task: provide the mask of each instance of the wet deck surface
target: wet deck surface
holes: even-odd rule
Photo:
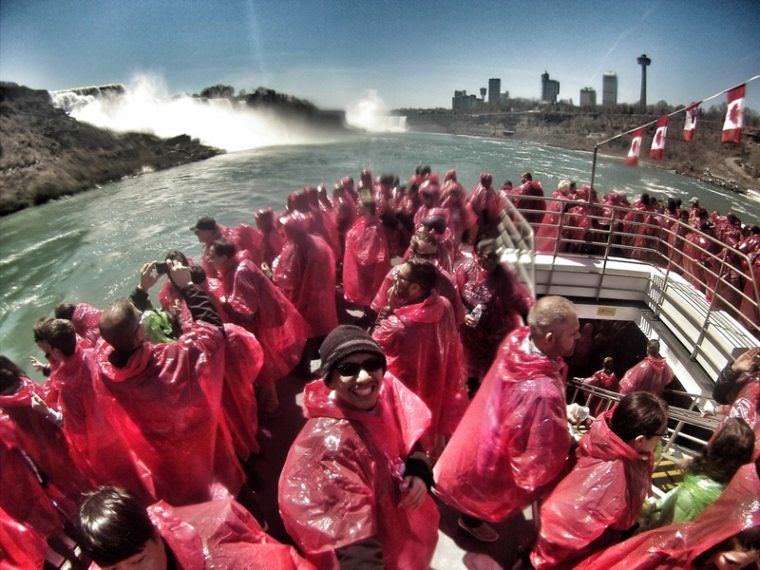
[[[281,541],[291,542],[284,529],[277,507],[277,486],[281,470],[291,444],[305,422],[300,406],[300,395],[309,379],[293,375],[281,380],[277,386],[280,400],[280,409],[275,417],[261,419],[260,432],[261,453],[249,461],[247,468],[252,495],[242,494],[240,501],[252,510],[259,520],[268,524],[270,534]],[[526,545],[531,545],[535,531],[532,522],[522,514],[494,526],[500,534],[500,540],[490,544],[481,543],[471,537],[457,526],[458,513],[439,502],[441,517],[439,529],[439,540],[432,566],[438,570],[459,569],[496,570],[500,568],[512,568]]]

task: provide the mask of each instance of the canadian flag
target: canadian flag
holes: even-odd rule
[[[656,125],[656,131],[651,143],[650,154],[650,158],[656,160],[661,160],[663,157],[665,142],[666,141],[667,127],[669,116],[665,115],[658,119]]]
[[[633,138],[627,156],[625,160],[625,164],[631,166],[637,166],[640,153],[643,136],[643,128],[638,128],[633,133]]]
[[[732,89],[727,93],[728,105],[722,133],[721,142],[730,142],[738,144],[741,142],[741,136],[743,121],[744,99],[746,86],[743,84]]]
[[[699,102],[693,103],[688,106],[685,111],[685,119],[683,133],[683,141],[690,142],[693,138],[696,127],[697,119],[699,114],[701,101]]]

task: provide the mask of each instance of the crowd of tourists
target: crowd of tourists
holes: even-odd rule
[[[557,252],[559,216],[572,220],[567,251],[591,251],[599,224],[633,224],[617,248],[639,254],[628,246],[652,236],[643,229],[679,219],[758,259],[758,228],[746,235],[735,217],[711,217],[700,209],[661,208],[645,194],[621,220],[605,206],[626,203],[616,192],[597,203],[593,190],[563,180],[551,201],[544,201],[540,183],[525,172],[519,186],[495,189],[489,173],[468,193],[452,169],[441,178],[428,167],[420,167],[405,186],[393,175],[341,179],[330,195],[324,185],[291,192],[283,211],[258,210],[252,223],[226,226],[204,216],[190,228],[200,243],[200,252],[172,251],[140,268],[133,293],[102,308],[72,298],[38,320],[30,332],[45,359],[29,358],[46,380],[38,385],[7,357],[0,359],[0,568],[41,568],[45,559],[57,556],[103,568],[427,569],[438,542],[441,503],[459,512],[459,530],[484,543],[500,539],[492,523],[510,520],[532,506],[537,512],[535,541],[523,546],[516,562],[526,568],[611,568],[620,563],[638,568],[738,568],[756,564],[760,547],[760,349],[749,349],[729,364],[715,384],[721,422],[704,450],[687,468],[685,481],[658,502],[649,497],[655,452],[667,431],[667,406],[662,395],[674,376],[652,339],[645,357],[617,380],[612,357],[584,382],[621,393],[620,402],[589,401],[595,419],[578,443],[569,432],[565,384],[569,360],[594,331],[580,322],[573,303],[558,295],[538,298],[499,257],[498,226],[506,199],[516,204],[535,228],[538,251]],[[271,537],[268,523],[237,501],[249,490],[249,460],[261,453],[260,420],[272,431],[285,419],[279,399],[284,381],[302,383],[304,426],[292,442],[279,476],[277,503],[287,536]],[[690,244],[693,235],[678,226],[672,234]]]

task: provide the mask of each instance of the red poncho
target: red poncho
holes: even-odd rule
[[[438,275],[435,285],[435,289],[441,296],[446,298],[451,304],[457,324],[461,324],[464,319],[464,308],[452,276],[436,264],[434,266]],[[390,269],[383,280],[371,305],[372,310],[379,313],[388,305],[388,292],[395,281],[398,273],[401,269],[401,265],[396,265]]]
[[[663,357],[648,356],[628,370],[620,382],[620,394],[626,394],[638,391],[645,391],[650,392],[658,396],[662,396],[666,386],[673,380],[674,374]]]
[[[218,225],[220,237],[230,242],[235,245],[237,254],[240,259],[246,258],[252,260],[255,264],[260,265],[262,261],[262,250],[263,235],[260,231],[248,224],[241,224],[231,228],[222,225]],[[201,258],[202,266],[209,278],[213,278],[217,277],[217,272],[214,266],[209,262],[209,250],[210,244],[203,246]]]
[[[568,567],[574,562],[608,545],[635,524],[651,485],[652,457],[643,458],[609,428],[608,422],[611,416],[611,412],[595,421],[588,434],[583,437],[576,452],[577,462],[574,468],[553,490],[540,509],[540,534],[531,554],[531,562],[536,569]]]
[[[280,228],[272,227],[263,232],[262,247],[262,261],[266,263],[271,267],[274,260],[280,253],[284,244],[285,239]]]
[[[585,570],[643,570],[647,569],[670,570],[686,570],[695,568],[695,559],[719,544],[743,531],[760,526],[760,484],[754,463],[741,467],[720,497],[694,520],[687,523],[674,524],[637,535],[598,554],[592,556],[576,567]]]
[[[559,236],[559,227],[561,216],[567,205],[568,195],[567,193],[558,189],[552,195],[552,199],[546,206],[546,210],[541,220],[541,225],[535,229],[535,248],[537,252],[544,253],[554,253],[556,242]]]
[[[224,324],[226,343],[224,385],[222,395],[222,405],[228,429],[231,435],[235,451],[239,457],[245,459],[252,453],[259,453],[260,447],[256,439],[258,428],[257,402],[254,391],[254,384],[264,363],[264,354],[261,346],[254,335],[243,328],[233,324]]]
[[[102,312],[103,311],[93,306],[85,303],[80,303],[75,306],[71,321],[74,327],[76,334],[83,338],[87,339],[92,347],[96,346],[100,338],[99,322]]]
[[[109,359],[114,349],[106,343],[101,343],[98,355],[103,383],[115,400],[113,422],[121,428],[132,450],[149,468],[153,476],[157,496],[178,505],[204,501],[209,498],[214,478],[215,446],[221,414],[221,402],[206,397],[222,384],[225,370],[224,357],[224,338],[220,329],[199,320],[176,342],[154,345],[144,342],[129,358],[125,366],[116,368]]]
[[[307,323],[308,327],[307,337],[312,338],[324,336],[338,325],[335,297],[336,273],[335,257],[331,249],[323,239],[313,234],[307,234],[296,240],[288,239],[280,255],[275,261],[273,269],[275,283],[293,304]]]
[[[462,347],[452,309],[448,301],[434,291],[422,302],[396,308],[392,315],[382,321],[373,336],[385,353],[388,371],[401,381],[426,403],[432,414],[431,428],[422,439],[423,449],[433,452],[437,436],[451,437],[468,404],[464,378]]]
[[[567,428],[565,394],[566,365],[561,358],[550,359],[536,349],[530,339],[528,326],[512,332],[503,342],[492,366],[449,443],[435,466],[436,488],[444,501],[466,514],[490,521],[500,521],[522,509],[538,498],[563,470],[570,447],[571,438]]]
[[[42,396],[42,388],[29,379],[22,376],[20,387],[14,394],[0,395],[0,408],[10,419],[9,429],[13,430],[15,442],[32,460],[38,469],[43,472],[55,489],[48,489],[48,494],[57,500],[65,512],[71,513],[76,510],[80,494],[89,487],[89,481],[78,471],[72,458],[63,431],[54,423],[40,412],[32,408],[32,395]]]
[[[246,570],[254,568],[277,570],[309,570],[314,567],[298,555],[294,548],[280,543],[265,533],[254,517],[232,498],[179,507],[172,506],[162,501],[148,507],[148,514],[158,533],[174,554],[178,567],[184,570],[202,570],[214,568],[229,570]]]
[[[0,507],[0,566],[1,570],[24,569],[34,569],[43,567],[47,545],[45,538],[32,528],[18,522]]]
[[[686,278],[694,287],[703,292],[712,288],[717,278],[707,271],[708,267],[716,276],[719,272],[719,267],[715,267],[716,263],[715,258],[709,254],[717,255],[718,251],[718,246],[702,234],[695,231],[689,234],[686,238],[683,249],[683,264]]]
[[[741,314],[751,323],[756,325],[760,323],[760,298],[755,288],[753,280],[746,277],[743,291],[744,297],[741,298],[740,310]],[[754,276],[754,281],[758,283],[760,289],[760,254],[755,253],[749,256],[753,266],[748,272],[750,277]],[[743,325],[747,326],[746,321]]]
[[[55,489],[43,489],[33,468],[24,456],[26,452],[18,440],[18,428],[6,414],[0,411],[0,512],[4,511],[16,521],[33,529],[44,537],[51,536],[62,529],[62,522],[49,495]]]
[[[376,409],[369,412],[353,410],[340,406],[322,379],[310,383],[305,390],[304,407],[308,420],[291,447],[279,481],[279,507],[286,530],[309,557],[320,562],[318,567],[337,569],[336,549],[373,537],[381,541],[385,568],[403,570],[429,567],[437,541],[439,512],[429,495],[418,510],[399,509],[404,463],[415,444],[430,426],[430,412],[421,400],[390,374],[385,375]]]
[[[607,373],[604,369],[601,369],[582,382],[587,385],[593,386],[612,391],[617,391],[618,387],[618,379],[614,372]],[[596,396],[591,396],[588,401],[588,406],[591,412],[591,415],[596,416],[604,411],[606,406],[607,402],[601,398]]]
[[[742,387],[731,406],[728,413],[728,417],[743,418],[756,434],[754,452],[753,456],[756,460],[760,455],[760,380],[754,379]]]
[[[98,485],[119,485],[145,501],[151,500],[154,495],[153,484],[149,470],[132,452],[123,437],[120,428],[109,421],[113,401],[101,382],[96,355],[92,350],[84,349],[78,344],[74,354],[52,368],[49,381],[58,387],[56,406],[63,414],[63,432],[70,447],[72,458],[81,472]]]
[[[260,375],[263,382],[273,382],[287,375],[300,360],[307,334],[307,324],[287,297],[249,260],[243,260],[233,268],[223,273],[220,277],[221,289],[210,288],[216,299],[224,298],[225,311],[230,321],[245,328],[256,336],[266,356]]]
[[[390,254],[385,229],[378,218],[363,216],[357,219],[346,235],[345,253],[343,263],[343,281],[345,296],[348,301],[364,306],[370,305],[385,276],[390,269]]]
[[[466,311],[471,312],[479,305],[483,308],[480,319],[475,327],[464,325],[460,328],[468,377],[481,378],[489,369],[494,359],[499,345],[507,334],[523,324],[521,315],[526,315],[535,302],[528,289],[508,270],[504,269],[500,275],[494,274],[490,276],[478,263],[474,258],[458,266],[455,273],[456,284]]]
[[[546,208],[546,202],[543,200],[544,194],[542,186],[539,181],[529,180],[514,189],[510,193],[513,203],[517,209],[519,209],[528,223],[534,226],[542,221]]]
[[[499,195],[492,186],[492,177],[488,174],[481,174],[480,182],[473,188],[468,200],[473,212],[477,216],[480,227],[493,225],[497,222],[501,206]]]

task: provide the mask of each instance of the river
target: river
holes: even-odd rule
[[[563,177],[583,183],[589,180],[591,155],[517,141],[434,134],[408,133],[353,135],[328,144],[270,147],[227,154],[207,160],[108,184],[100,188],[0,218],[0,351],[31,373],[27,356],[40,354],[32,339],[32,326],[38,317],[51,314],[57,303],[85,301],[101,307],[131,291],[138,281],[138,271],[143,262],[160,258],[168,249],[180,249],[197,259],[201,248],[189,228],[202,215],[213,215],[221,224],[252,223],[252,211],[267,206],[280,209],[288,192],[307,184],[332,183],[347,174],[357,179],[361,168],[370,168],[375,175],[392,171],[407,179],[419,163],[429,164],[442,175],[448,168],[456,167],[459,179],[469,190],[476,182],[480,171],[493,172],[496,185],[509,178],[517,184],[521,173],[529,169],[549,194]],[[629,169],[618,160],[602,158],[598,164],[596,186],[601,196],[614,188],[633,196],[645,191],[661,196],[699,197],[705,206],[725,213],[731,207],[747,223],[760,223],[760,202],[662,170],[644,167]]]

